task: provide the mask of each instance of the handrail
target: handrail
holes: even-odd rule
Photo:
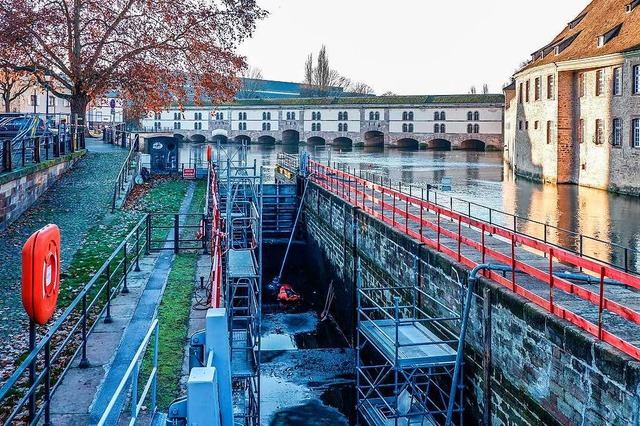
[[[556,246],[498,225],[488,223],[451,210],[436,204],[366,180],[351,174],[327,167],[315,162],[310,162],[310,171],[314,174],[312,179],[316,184],[359,208],[364,212],[470,267],[474,267],[479,263],[485,263],[488,257],[496,260],[491,262],[511,267],[512,272],[510,277],[487,271],[487,277],[544,308],[551,313],[568,321],[635,358],[640,360],[640,347],[605,329],[603,311],[607,311],[636,326],[640,324],[640,312],[604,296],[605,279],[611,279],[633,288],[640,289],[640,276],[628,273],[605,263]],[[599,291],[592,291],[587,287],[573,284],[567,279],[554,276],[554,261],[574,266],[599,278]],[[555,302],[553,295],[557,290],[589,303],[597,313],[597,324]],[[516,270],[521,271],[547,284],[546,298],[516,283]],[[516,257],[516,249],[521,247],[533,253],[539,253],[547,258],[549,269],[542,269]],[[485,243],[486,234],[499,237],[509,249],[509,254]],[[478,263],[462,253],[462,246],[471,248],[482,256]],[[477,236],[471,237],[462,232],[463,225],[478,231]]]
[[[129,133],[128,139],[129,151],[127,158],[124,161],[114,182],[114,187],[111,210],[115,212],[117,200],[123,192],[127,191],[124,185],[132,175],[131,170],[132,165],[135,156],[138,152],[138,147],[136,143],[139,137],[136,133],[136,135]]]
[[[156,406],[157,362],[158,364],[158,319],[154,319],[136,353],[130,363],[115,392],[97,425],[102,426],[106,424],[107,420],[117,401],[121,396],[128,381],[131,379],[132,390],[131,401],[131,419],[129,423],[130,426],[135,424],[143,403],[149,390],[151,389],[151,408],[149,411],[152,416],[155,411]],[[139,371],[141,362],[150,339],[154,334],[154,353],[152,369],[143,391],[138,400],[137,390]]]
[[[635,255],[635,259],[640,259],[640,250],[571,230],[507,212],[470,201],[448,195],[428,187],[420,187],[398,181],[397,190],[422,199],[428,201],[440,206],[472,218],[481,220],[493,225],[504,227],[520,234],[539,239],[548,244],[571,251],[629,272],[640,274],[640,268],[635,265],[629,265],[631,254]],[[366,170],[336,167],[335,161],[331,170],[338,170],[351,175],[393,190],[395,185],[389,180],[385,180],[383,176],[373,174]],[[599,258],[594,254],[589,254],[585,246],[588,241],[610,247],[612,253],[616,253],[621,262],[608,261]],[[291,162],[290,158],[296,155],[280,153],[277,157],[278,165],[286,167],[293,171],[297,169],[297,164]],[[551,239],[554,230],[557,236],[566,235],[572,237],[575,241],[575,246],[571,247]],[[538,226],[539,233],[523,231],[522,223],[530,223]],[[496,216],[505,216],[505,221],[496,220]],[[462,203],[462,208],[457,207],[454,203]],[[471,206],[477,207],[476,211],[472,212]],[[486,216],[482,216],[482,211],[486,211]],[[375,176],[380,176],[379,183]],[[556,240],[560,240],[559,236]]]
[[[58,381],[49,387],[51,372],[56,368],[61,369],[63,375],[70,366],[72,360],[81,350],[82,356],[80,366],[88,366],[87,351],[87,337],[102,313],[106,311],[105,322],[111,322],[111,301],[121,287],[122,292],[127,293],[127,275],[132,270],[139,270],[139,261],[140,253],[146,252],[146,234],[151,230],[146,226],[148,216],[144,216],[123,240],[70,304],[63,312],[0,389],[0,409],[8,411],[8,417],[0,420],[4,426],[9,426],[22,411],[28,403],[35,407],[35,396],[45,381],[45,398],[38,413],[30,413],[36,422],[44,413],[45,423],[49,422],[49,405],[51,398],[57,387]],[[15,387],[23,384],[28,379],[24,377],[28,371],[38,365],[39,356],[44,352],[45,368],[25,385],[27,389],[15,405],[8,398],[9,394],[16,391]],[[67,349],[74,355],[63,360],[60,356]],[[75,341],[73,336],[81,329],[80,343]],[[53,339],[61,334],[67,336],[61,339]],[[62,359],[62,365],[56,366],[56,361]],[[69,327],[68,320],[75,321]],[[76,342],[77,346],[66,347]],[[91,310],[97,306],[97,313]],[[50,353],[54,345],[54,355]],[[4,406],[8,401],[12,406]]]

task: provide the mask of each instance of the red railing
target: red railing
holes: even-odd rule
[[[210,167],[209,191],[211,227],[211,259],[212,263],[210,280],[211,284],[210,299],[210,306],[213,308],[220,308],[222,275],[222,244],[223,234],[221,228],[219,203],[217,189],[217,178],[215,168]]]
[[[445,254],[470,267],[490,261],[510,266],[513,272],[505,277],[496,272],[486,271],[485,276],[542,307],[548,311],[568,321],[635,358],[640,360],[640,348],[621,337],[621,334],[632,336],[640,330],[633,325],[640,325],[640,312],[604,296],[609,279],[635,289],[640,289],[640,277],[609,266],[605,264],[508,229],[472,218],[430,202],[311,161],[309,165],[312,181],[361,209],[368,214],[388,224],[434,249]],[[567,265],[579,268],[586,274],[596,277],[599,283],[597,292],[588,289],[589,285],[579,285],[554,275],[554,268]],[[593,322],[554,301],[554,294],[557,290],[590,303],[591,316],[598,318]],[[605,311],[629,322],[631,329],[616,333],[605,330],[604,317]],[[542,282],[542,292],[538,283],[537,293],[518,283],[516,271],[524,273]],[[521,255],[525,251],[549,258],[545,268],[533,266],[531,261],[523,260]],[[463,254],[462,247],[475,249],[476,261]],[[504,245],[486,244],[486,236],[502,241]],[[470,233],[467,228],[474,229],[479,232]],[[630,289],[627,296],[633,294]]]

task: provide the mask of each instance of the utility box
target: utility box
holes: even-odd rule
[[[217,376],[215,367],[193,367],[190,373],[187,385],[187,419],[188,425],[209,426],[219,426],[222,424],[219,403]]]

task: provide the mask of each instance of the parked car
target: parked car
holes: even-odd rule
[[[50,129],[47,126],[44,120],[36,116],[22,115],[23,116],[5,117],[0,117],[0,140],[28,138],[48,135],[52,134]]]

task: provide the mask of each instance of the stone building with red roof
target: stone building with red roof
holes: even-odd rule
[[[640,0],[594,0],[582,11],[547,45],[532,53],[529,63],[514,74],[512,84],[505,88],[505,110],[504,125],[505,159],[519,175],[546,182],[576,184],[632,194],[640,194]]]

